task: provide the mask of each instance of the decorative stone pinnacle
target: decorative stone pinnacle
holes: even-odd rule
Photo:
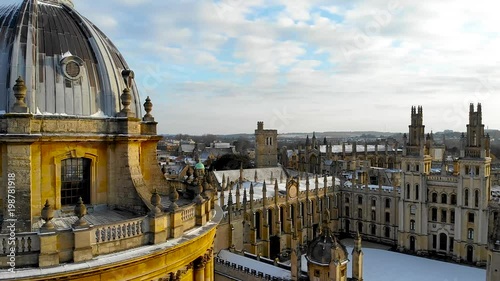
[[[122,72],[122,76],[124,80],[125,86],[120,97],[123,108],[121,110],[118,114],[118,117],[134,117],[134,113],[131,111],[130,106],[132,100],[132,96],[130,93],[132,85],[132,81],[134,78],[134,72],[131,70],[123,70]]]
[[[134,115],[130,108],[132,97],[130,93],[130,88],[125,88],[122,93],[120,97],[121,98],[121,102],[123,107],[121,111],[119,112],[118,117],[134,117]]]
[[[178,207],[178,204],[177,206],[176,202],[179,198],[179,195],[175,187],[171,187],[171,191],[169,197],[171,202],[172,202],[169,208],[170,208],[171,211],[175,211]]]
[[[42,219],[46,222],[42,225],[42,229],[45,230],[52,230],[55,228],[54,225],[51,220],[53,219],[54,214],[54,210],[50,204],[49,203],[48,199],[47,199],[45,204],[44,207],[41,212],[41,215]]]
[[[77,228],[80,227],[84,227],[88,225],[88,223],[82,218],[87,214],[87,210],[85,205],[83,202],[82,197],[79,197],[79,199],[76,205],[74,210],[75,214],[78,218],[78,221],[73,225]]]
[[[161,214],[161,210],[159,207],[161,204],[161,198],[156,189],[155,189],[152,194],[150,202],[154,207],[152,211],[151,209],[151,216],[157,216],[155,215]]]
[[[16,99],[16,101],[14,104],[12,108],[12,112],[15,113],[29,113],[28,108],[25,102],[25,97],[27,92],[27,88],[24,81],[20,75],[16,81],[16,83],[13,87],[14,95]]]
[[[146,113],[143,118],[143,122],[144,121],[154,122],[155,121],[153,116],[149,113],[152,111],[153,105],[148,95],[145,102],[143,105],[144,105],[144,109]]]

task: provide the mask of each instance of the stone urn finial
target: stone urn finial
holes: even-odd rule
[[[151,197],[151,203],[154,207],[151,211],[150,215],[152,216],[156,216],[160,214],[162,212],[160,208],[161,204],[161,196],[158,194],[156,189],[154,189],[154,190]]]
[[[118,113],[118,117],[135,117],[134,114],[130,108],[130,107],[132,100],[131,90],[132,86],[132,82],[135,77],[134,72],[131,70],[123,70],[122,72],[122,76],[124,80],[125,86],[120,97],[122,105],[123,106],[120,112]]]
[[[149,96],[147,96],[145,103],[142,105],[144,105],[144,109],[146,113],[143,118],[143,122],[144,121],[154,122],[155,121],[153,116],[152,116],[150,112],[152,111],[153,105]]]
[[[53,219],[54,215],[54,210],[50,204],[49,203],[48,199],[47,199],[45,204],[44,207],[41,212],[41,215],[42,219],[46,222],[42,225],[42,229],[45,230],[54,230],[54,228],[55,228],[53,223],[51,220]]]
[[[16,101],[13,106],[12,108],[12,112],[17,113],[28,113],[28,108],[25,102],[25,97],[27,92],[27,88],[24,81],[20,75],[19,77],[16,81],[16,83],[13,87],[14,95],[16,99]]]
[[[87,210],[82,198],[83,197],[79,197],[77,204],[75,206],[74,210],[75,214],[78,218],[78,221],[73,225],[78,228],[79,227],[83,227],[88,226],[88,224],[85,219],[82,218],[87,214]]]
[[[170,208],[169,206],[170,211],[174,211],[179,208],[176,202],[179,198],[179,195],[175,187],[171,187],[171,191],[169,197],[169,198],[171,202]]]
[[[201,178],[198,182],[197,186],[194,189],[196,195],[195,196],[193,200],[196,204],[200,204],[204,202],[204,200],[202,196],[201,195],[203,192],[203,190]]]

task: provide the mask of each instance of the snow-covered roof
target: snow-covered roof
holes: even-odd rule
[[[225,261],[228,261],[237,265],[248,268],[257,272],[261,272],[265,275],[267,274],[273,277],[281,278],[287,280],[291,280],[291,271],[272,265],[268,264],[231,252],[227,250],[222,250],[218,253],[217,257]]]
[[[261,168],[261,169],[243,169],[243,176],[244,180],[240,189],[241,202],[243,199],[243,194],[245,189],[247,192],[247,199],[250,200],[250,186],[252,183],[254,190],[254,194],[253,196],[254,200],[263,199],[263,194],[262,190],[264,179],[266,182],[266,193],[267,197],[271,197],[275,195],[274,188],[276,178],[278,182],[278,188],[280,195],[286,195],[286,176],[283,171],[283,180],[280,182],[280,171],[284,170],[281,168]],[[229,176],[230,181],[234,181],[231,187],[233,204],[236,202],[236,194],[237,184],[239,177],[240,170],[226,170],[224,171],[216,171],[214,173],[220,185],[222,181],[222,175]],[[299,191],[306,191],[306,178],[301,178],[299,185]],[[309,182],[311,191],[315,190],[315,178],[310,176]],[[318,177],[319,185],[319,189],[324,187],[324,177]],[[333,183],[333,177],[329,176],[327,179],[327,186],[331,187]],[[229,188],[224,192],[225,204],[227,204],[229,195]],[[254,182],[254,175],[256,170],[257,170],[258,181]],[[337,178],[335,178],[335,184],[339,185],[341,181]],[[271,170],[273,173],[273,179],[271,182]]]

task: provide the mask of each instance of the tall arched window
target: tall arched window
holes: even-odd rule
[[[406,199],[410,199],[410,184],[407,184],[406,189]]]
[[[447,194],[443,193],[442,195],[441,193],[441,203],[443,204],[447,204]]]
[[[467,238],[471,240],[474,239],[474,229],[470,228],[469,228],[467,232]]]
[[[431,198],[433,203],[437,203],[437,196],[438,196],[436,192],[433,192],[431,196],[433,198]]]
[[[417,183],[415,186],[415,200],[419,200],[419,186]]]
[[[479,190],[475,190],[474,193],[474,205],[477,209],[479,206]]]
[[[464,205],[467,206],[469,205],[469,190],[467,189],[465,189],[464,201]]]
[[[75,205],[80,197],[82,197],[83,202],[87,204],[91,203],[90,200],[90,180],[91,160],[86,158],[70,158],[61,161],[61,205]]]
[[[273,219],[273,213],[272,209],[269,209],[267,212],[268,219],[269,235],[272,235],[273,233],[273,224],[274,226]]]
[[[410,230],[413,230],[411,231],[415,230],[415,220],[410,220]]]
[[[255,228],[256,234],[256,239],[261,239],[261,214],[260,212],[256,212],[254,215]]]

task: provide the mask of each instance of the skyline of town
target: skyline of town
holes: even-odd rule
[[[491,5],[462,1],[431,3],[413,3],[409,1],[351,1],[347,4],[324,1],[269,1],[189,1],[171,2],[140,0],[90,2],[75,0],[75,8],[102,29],[124,54],[135,73],[141,97],[150,96],[154,105],[153,112],[160,122],[159,133],[222,134],[252,132],[256,121],[263,120],[268,126],[284,132],[323,131],[378,131],[403,132],[407,130],[410,106],[423,105],[426,132],[447,130],[465,131],[469,103],[481,102],[483,106],[483,123],[490,128],[500,128],[499,114],[494,107],[500,100],[496,93],[500,83],[496,51],[499,44],[496,28],[499,19],[491,13]]]

